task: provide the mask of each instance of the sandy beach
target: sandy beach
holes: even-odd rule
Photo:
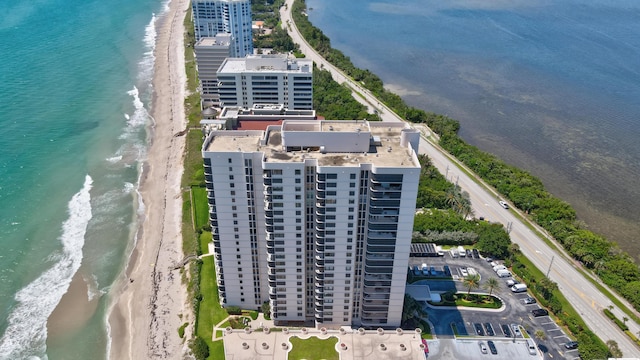
[[[187,346],[178,335],[178,328],[185,322],[193,323],[187,300],[186,287],[182,284],[179,270],[172,270],[174,264],[179,263],[183,259],[181,227],[182,196],[180,182],[183,171],[184,136],[174,136],[186,127],[184,104],[186,80],[184,61],[184,32],[183,21],[189,6],[189,0],[171,0],[168,11],[159,17],[156,24],[157,33],[155,54],[154,97],[151,111],[155,122],[151,130],[152,141],[141,179],[140,191],[145,209],[140,232],[127,267],[112,290],[113,303],[108,316],[111,340],[110,359],[121,359],[182,358]]]

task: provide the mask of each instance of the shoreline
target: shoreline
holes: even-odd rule
[[[181,183],[185,137],[175,135],[186,127],[184,100],[186,92],[186,81],[184,51],[184,30],[183,21],[189,6],[189,0],[171,0],[167,5],[167,11],[156,19],[156,38],[151,115],[153,120],[149,130],[150,145],[146,162],[142,166],[139,193],[145,208],[137,233],[137,240],[127,260],[127,265],[115,283],[111,294],[112,302],[107,312],[106,319],[110,337],[107,356],[113,359],[179,358],[188,350],[185,342],[178,335],[178,328],[185,322],[189,322],[192,316],[187,297],[186,286],[182,284],[180,270],[172,270],[173,265],[183,259],[181,226],[182,218],[182,196]],[[146,334],[144,341],[141,334]]]

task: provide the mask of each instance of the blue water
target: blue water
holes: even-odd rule
[[[640,258],[640,212],[636,209],[640,199],[640,120],[640,2],[630,0],[492,1],[459,0],[453,1],[410,0],[399,1],[333,0],[307,0],[309,19],[331,39],[333,47],[341,50],[358,66],[373,71],[409,104],[426,110],[449,115],[462,123],[461,135],[466,141],[540,177],[551,192],[572,204],[588,227],[616,241],[636,258]]]
[[[123,266],[135,234],[138,204],[136,193],[140,164],[146,155],[148,114],[151,96],[150,80],[152,75],[155,14],[163,13],[165,7],[160,0],[38,0],[30,1],[4,0],[0,6],[0,112],[0,359],[97,359],[105,357],[109,343],[105,317],[109,288]],[[47,334],[47,319],[61,299],[74,275],[82,278],[89,286],[86,299],[99,299],[97,308],[80,327],[67,334]],[[58,337],[55,347],[46,345],[52,336]]]

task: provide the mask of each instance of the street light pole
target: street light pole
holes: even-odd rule
[[[546,274],[546,277],[549,278],[549,276],[551,269],[555,256],[556,255],[553,255],[551,260],[549,266],[548,270]]]

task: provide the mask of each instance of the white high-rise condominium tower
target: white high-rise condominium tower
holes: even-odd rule
[[[233,35],[235,43],[235,53],[231,56],[238,57],[242,57],[253,53],[251,4],[250,0],[192,0],[192,6],[195,35],[197,41],[205,37],[213,37],[219,33],[227,33]]]
[[[257,309],[267,300],[271,305],[272,317],[278,326],[314,322],[316,326],[333,327],[344,325],[379,327],[396,327],[400,325],[420,169],[416,154],[420,133],[406,125],[357,121],[310,121],[286,120],[280,125],[271,125],[264,131],[213,131],[207,137],[202,149],[210,210],[216,271],[221,304]]]
[[[219,98],[221,107],[228,106],[250,108],[257,104],[281,104],[291,110],[313,110],[313,64],[311,60],[303,59],[290,59],[285,55],[253,55],[242,58],[229,58],[224,61],[217,72]]]

